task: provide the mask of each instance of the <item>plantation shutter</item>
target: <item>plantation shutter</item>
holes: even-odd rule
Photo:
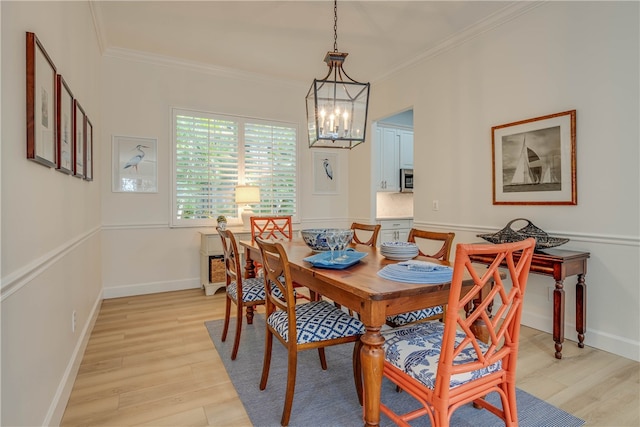
[[[296,215],[297,169],[296,160],[297,128],[293,125],[230,116],[214,115],[208,113],[174,109],[173,114],[173,169],[172,226],[214,226],[217,215],[225,215],[233,224],[233,219],[238,217],[238,207],[235,203],[235,186],[240,183],[259,186],[261,191],[261,203],[252,207],[257,214]]]

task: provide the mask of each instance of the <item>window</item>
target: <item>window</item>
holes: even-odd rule
[[[261,191],[261,203],[251,206],[257,215],[296,215],[297,201],[297,125],[242,117],[221,115],[189,110],[172,109],[173,139],[172,226],[195,226],[214,225],[217,215],[226,215],[232,224],[239,216],[239,208],[235,203],[235,186],[239,184],[259,186]]]

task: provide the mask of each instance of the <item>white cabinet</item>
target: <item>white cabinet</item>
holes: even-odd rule
[[[377,144],[377,160],[378,167],[376,191],[382,191],[395,192],[400,191],[400,168],[413,168],[413,132],[409,130],[393,128],[393,127],[378,126],[376,130]]]
[[[414,151],[414,136],[413,131],[405,130],[401,130],[399,133],[399,151],[400,169],[413,169],[414,165],[413,155]]]
[[[209,232],[201,232],[200,265],[200,282],[204,289],[206,295],[212,295],[225,285],[226,273],[224,267],[224,257],[222,247],[222,243],[219,235],[216,230]],[[251,240],[251,234],[249,231],[241,232],[233,232],[237,242],[241,240]]]
[[[413,221],[409,219],[402,219],[398,220],[382,220],[377,223],[381,225],[379,243],[398,241],[406,242],[411,228],[413,224]]]

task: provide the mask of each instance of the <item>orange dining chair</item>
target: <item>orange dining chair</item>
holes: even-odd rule
[[[455,233],[451,232],[446,233],[429,231],[411,228],[408,238],[408,242],[412,242],[417,244],[419,248],[419,255],[437,259],[442,261],[449,262],[453,241],[455,237]],[[437,319],[443,319],[445,314],[445,306],[436,306],[423,309],[387,317],[387,325],[395,327],[419,321]],[[424,247],[429,246],[429,251],[420,249],[421,243]]]
[[[323,300],[297,304],[287,255],[282,245],[277,242],[270,242],[256,237],[256,241],[260,249],[264,271],[264,282],[267,296],[266,307],[266,334],[263,367],[259,390],[266,390],[270,366],[273,340],[274,336],[286,347],[288,356],[287,385],[281,424],[285,427],[289,422],[293,401],[296,377],[298,352],[309,349],[318,349],[322,369],[327,370],[324,347],[353,342],[358,342],[360,337],[364,332],[364,326],[362,322]],[[361,376],[356,374],[361,372],[359,355],[354,344],[353,364],[354,368],[353,372],[356,390],[362,390]],[[282,295],[277,297],[276,290]]]
[[[252,242],[255,241],[255,237],[259,237],[268,240],[286,240],[290,241],[293,239],[292,220],[292,216],[250,216]],[[309,291],[309,297],[302,292],[296,292],[297,297],[309,300],[319,298]],[[254,261],[256,275],[262,275],[262,265]],[[294,282],[294,287],[299,289],[305,287]]]
[[[462,405],[473,402],[476,407],[486,409],[503,420],[506,426],[518,426],[515,382],[522,308],[535,242],[533,237],[516,243],[492,244],[457,244],[456,254],[445,322],[431,321],[407,325],[382,332],[385,352],[383,375],[420,402],[421,407],[404,414],[397,414],[382,401],[379,409],[399,426],[409,426],[408,422],[424,415],[428,416],[432,426],[448,427],[453,412]],[[485,271],[476,271],[470,259],[473,254],[492,255],[493,261]],[[472,332],[476,321],[485,322],[488,334],[488,343],[481,342]],[[495,391],[500,395],[501,408],[486,401],[485,396]],[[462,296],[462,286],[465,276],[472,278],[474,284],[471,290]],[[507,268],[509,285],[505,286],[499,270],[501,266]],[[476,308],[465,317],[462,313],[466,305],[474,303]],[[499,308],[492,317],[488,308],[495,299]],[[486,296],[479,300],[486,291]]]
[[[225,317],[221,341],[224,342],[226,339],[230,321],[230,315],[232,302],[236,307],[236,325],[235,336],[231,359],[235,360],[238,352],[243,320],[243,311],[246,306],[246,316],[248,325],[253,323],[254,309],[256,305],[265,305],[265,293],[264,282],[262,278],[253,278],[243,279],[242,270],[242,263],[234,234],[230,230],[217,227],[222,243],[226,274],[226,294]]]
[[[353,242],[357,244],[361,244],[375,247],[377,243],[378,236],[381,226],[380,224],[372,225],[353,222],[350,229],[354,229]],[[361,236],[367,234],[368,239]],[[360,236],[358,234],[359,229],[362,232]]]

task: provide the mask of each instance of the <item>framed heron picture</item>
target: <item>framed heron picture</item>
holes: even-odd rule
[[[313,194],[338,194],[339,182],[338,157],[336,153],[313,151]]]
[[[576,162],[576,110],[563,112],[492,127],[493,181],[493,205],[577,205]]]
[[[113,171],[112,192],[143,193],[158,193],[157,180],[157,138],[151,138],[113,135],[112,140],[112,165]]]
[[[58,74],[57,79],[57,140],[57,169],[66,174],[73,174],[74,166],[74,149],[73,145],[74,135],[73,123],[75,107],[73,95],[62,75]]]

